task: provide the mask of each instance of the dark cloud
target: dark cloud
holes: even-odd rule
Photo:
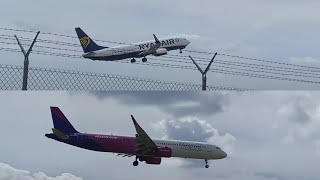
[[[319,139],[320,135],[319,131],[317,130],[319,126],[318,110],[319,104],[315,103],[314,98],[317,98],[313,94],[303,93],[305,94],[299,93],[298,95],[290,97],[282,103],[278,111],[282,118],[277,122],[279,126],[286,128],[278,133],[284,134],[283,141],[292,143],[296,141],[316,140]]]
[[[307,99],[303,98],[297,98],[293,100],[289,105],[291,109],[291,112],[288,117],[288,120],[294,122],[298,123],[302,123],[303,124],[311,121],[311,118],[307,111],[309,108],[305,105],[305,101],[309,101]]]
[[[259,172],[254,174],[256,175],[254,176],[260,176],[264,177],[268,179],[281,180],[285,180],[287,179],[279,175],[274,173],[264,172]]]
[[[137,106],[137,105],[144,106],[155,106],[177,118],[191,115],[194,116],[207,116],[222,112],[229,101],[228,94],[220,92],[211,93],[185,92],[141,92],[119,93],[91,92],[100,99],[107,98],[114,98],[125,104]]]

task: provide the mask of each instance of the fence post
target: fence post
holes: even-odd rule
[[[207,79],[206,75],[210,68],[210,67],[214,60],[217,54],[218,53],[215,53],[209,64],[207,66],[205,70],[203,71],[201,68],[194,60],[191,56],[189,56],[192,61],[200,72],[202,76],[202,90],[205,91],[206,91],[207,83]]]
[[[24,62],[23,75],[22,90],[27,90],[28,78],[28,72],[29,60],[29,56],[35,43],[38,36],[40,32],[41,31],[38,31],[34,39],[27,52],[24,49],[17,36],[15,34],[14,36],[16,39],[24,56]]]

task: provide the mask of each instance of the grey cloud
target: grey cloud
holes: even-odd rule
[[[224,133],[223,135],[210,123],[206,120],[202,120],[195,117],[183,117],[185,118],[181,118],[173,120],[163,120],[156,123],[156,127],[162,129],[165,134],[166,138],[173,139],[190,141],[207,142],[213,143],[219,145],[223,147],[227,147],[229,145],[233,144],[233,143],[236,139],[232,135],[228,133]]]
[[[169,139],[173,139],[189,141],[208,142],[219,146],[230,155],[232,151],[234,142],[237,141],[235,137],[227,133],[223,134],[223,135],[208,122],[194,117],[186,117],[175,120],[163,120],[157,123],[155,127],[159,128],[163,131],[165,138]],[[193,168],[196,167],[203,167],[205,162],[198,160],[189,160],[184,162],[183,167]]]
[[[319,137],[313,135],[319,135],[319,111],[320,93],[316,92],[286,92],[247,92],[240,95],[228,93],[228,108],[224,108],[223,112],[210,117],[192,117],[176,118],[172,116],[168,116],[156,105],[148,104],[144,106],[131,103],[120,103],[116,100],[118,95],[103,99],[94,97],[86,92],[78,93],[72,96],[66,92],[2,92],[0,105],[1,113],[0,141],[2,142],[0,157],[2,162],[11,164],[18,169],[23,169],[28,171],[30,177],[39,171],[44,172],[48,177],[60,175],[64,172],[68,172],[86,179],[125,179],[135,177],[139,179],[215,179],[234,180],[238,179],[255,180],[274,180],[277,176],[292,180],[305,179],[318,179],[319,175],[318,169],[320,149]],[[176,158],[165,158],[160,166],[154,166],[142,163],[137,167],[132,167],[133,157],[127,158],[118,157],[110,153],[99,153],[78,148],[47,139],[44,134],[50,132],[52,124],[49,108],[50,105],[59,106],[76,128],[82,132],[110,134],[110,130],[117,135],[134,135],[134,128],[130,121],[129,116],[132,111],[139,118],[139,122],[152,138],[160,138],[166,135],[172,137],[176,136],[185,139],[183,132],[177,133],[172,131],[182,131],[178,127],[186,131],[186,137],[209,142],[218,145],[229,153],[228,146],[234,146],[234,150],[229,158],[210,162],[210,169],[204,169],[204,161],[195,161]],[[306,110],[311,118],[309,123],[298,123],[288,120],[290,113],[276,114],[279,107],[288,107],[298,97],[307,98],[301,106]],[[291,143],[284,143],[280,141],[284,133],[295,126],[307,133],[313,133],[302,140]],[[278,126],[274,126],[274,122],[284,122]],[[174,102],[169,102],[177,107],[182,106]],[[184,124],[188,124],[195,129],[185,127]],[[193,130],[199,134],[200,138],[193,134]],[[248,137],[261,137],[256,140]],[[166,126],[172,132],[167,133]],[[42,165],[39,170],[39,161]],[[163,97],[164,100],[170,97]],[[236,141],[231,137],[235,136]],[[166,96],[171,96],[169,92]],[[307,162],[302,165],[301,162]]]
[[[281,117],[278,123],[279,123],[281,127],[286,127],[284,137],[284,141],[289,142],[310,140],[314,140],[319,139],[320,135],[317,129],[319,126],[318,110],[319,105],[315,103],[312,99],[315,98],[310,94],[306,94],[304,95],[300,95],[293,97],[289,99],[281,105],[278,111]]]
[[[83,180],[83,179],[72,174],[68,173],[64,173],[58,176],[54,177],[50,177],[45,174],[46,173],[40,172],[32,173],[28,171],[17,169],[7,164],[1,163],[0,164],[0,179],[3,180]]]
[[[295,122],[301,123],[305,123],[309,122],[311,117],[310,117],[300,105],[298,105],[294,107],[294,111],[289,118],[291,120]]]
[[[260,176],[264,177],[268,179],[281,180],[285,180],[287,179],[283,177],[274,173],[261,172],[257,172],[256,174],[255,172],[255,176]]]
[[[308,109],[305,105],[304,107],[305,101],[309,101],[309,99],[303,98],[297,98],[293,100],[289,105],[291,109],[291,112],[288,117],[288,120],[293,122],[300,123],[307,123],[311,121],[311,118],[308,112],[309,107]]]
[[[193,141],[206,142],[208,141],[210,137],[214,136],[214,132],[213,129],[205,129],[204,125],[202,125],[200,121],[195,119],[186,120],[184,119],[180,119],[178,120],[174,120],[162,121],[166,133],[169,139],[176,139],[180,140]]]
[[[138,105],[145,106],[154,106],[158,107],[165,112],[168,113],[177,118],[185,116],[195,115],[202,116],[209,116],[223,111],[226,105],[227,106],[229,101],[228,94],[224,93],[210,93],[184,92],[151,92],[117,93],[92,92],[95,96],[101,99],[106,98],[114,98],[124,104],[128,104],[136,106]]]

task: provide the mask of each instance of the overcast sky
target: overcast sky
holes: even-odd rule
[[[35,92],[2,92],[0,96],[1,119],[0,134],[1,149],[0,158],[0,179],[20,180],[21,179],[40,180],[56,177],[52,179],[66,180],[73,179],[121,179],[134,177],[138,179],[209,179],[233,180],[237,179],[260,180],[297,180],[301,179],[316,180],[320,175],[318,169],[320,158],[320,93],[314,92],[266,92],[193,94],[189,93],[131,93],[99,93]],[[119,157],[111,153],[94,152],[78,148],[46,138],[43,134],[51,132],[52,124],[49,106],[58,106],[72,123],[76,129],[82,132],[122,135],[134,135],[135,131],[130,118],[131,113],[152,138],[192,140],[208,142],[219,146],[229,154],[227,159],[212,161],[209,169],[204,168],[204,161],[173,158],[163,160],[160,166],[149,165],[142,163],[137,167],[132,166],[133,158],[127,158]]]
[[[156,1],[138,0],[134,1],[128,0],[109,1],[95,0],[89,2],[82,0],[58,1],[26,0],[11,0],[2,2],[0,9],[0,27],[16,28],[20,29],[37,30],[75,36],[74,27],[81,27],[94,39],[108,40],[129,43],[152,39],[152,34],[156,33],[160,37],[179,35],[187,37],[191,42],[189,49],[232,54],[271,60],[275,61],[301,64],[320,67],[319,61],[320,57],[318,49],[320,40],[318,34],[320,30],[319,15],[320,2],[315,0],[300,1],[296,0],[286,1],[277,1],[273,0],[263,1],[246,0],[242,1],[232,0],[204,0],[200,1],[182,0],[171,1],[167,0]],[[89,60],[47,56],[32,54],[30,58],[32,66],[89,71],[124,75],[162,80],[168,80],[201,84],[201,75],[196,71],[126,64],[115,62],[93,62]],[[219,74],[210,72],[208,76],[208,84],[243,88],[266,89],[319,89],[319,83],[313,84],[254,78]],[[1,64],[17,64],[22,65],[22,54],[0,51]],[[59,38],[41,34],[38,38],[66,41],[79,44],[78,39]],[[211,59],[210,55],[202,55],[186,52],[182,55],[203,56]],[[32,38],[36,34],[24,33],[16,34]],[[17,45],[7,45],[1,44],[0,47],[7,47],[18,48]],[[1,34],[13,35],[15,33],[0,30]],[[64,53],[81,55],[81,53],[58,51]],[[107,46],[113,46],[116,44],[106,43],[98,43]],[[242,62],[241,58],[232,60],[236,62]],[[218,59],[231,60],[225,57],[218,57]],[[81,51],[81,47],[71,48]],[[49,50],[47,49],[35,48],[34,50]],[[319,77],[311,80],[319,82]],[[291,78],[301,78],[297,75]],[[149,60],[157,64],[158,61]],[[178,54],[173,51],[169,54]],[[58,46],[58,48],[69,48]]]

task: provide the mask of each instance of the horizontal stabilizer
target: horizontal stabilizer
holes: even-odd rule
[[[55,128],[52,128],[53,134],[58,137],[65,140],[65,139],[69,139],[69,136],[65,134],[59,130]]]

